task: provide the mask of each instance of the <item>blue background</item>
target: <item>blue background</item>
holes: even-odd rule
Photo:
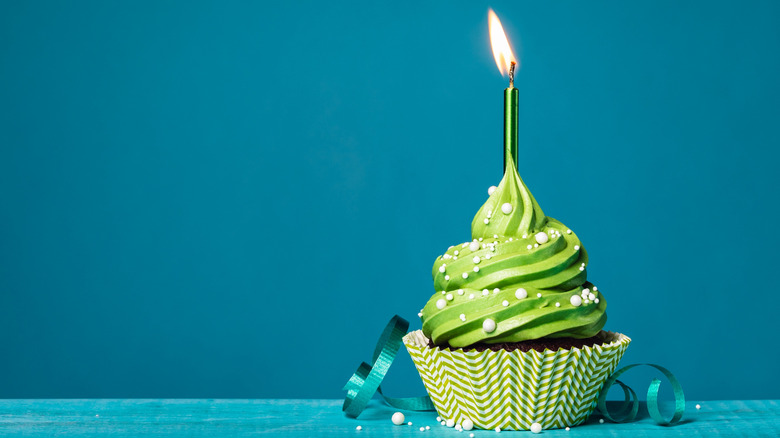
[[[419,327],[416,313],[433,292],[430,272],[433,259],[452,244],[468,240],[470,220],[502,173],[502,101],[506,80],[499,75],[488,44],[487,9],[494,6],[523,62],[516,83],[520,93],[520,172],[547,214],[575,229],[590,253],[589,277],[609,299],[609,327],[635,339],[623,363],[656,362],[671,368],[683,382],[690,399],[779,398],[777,363],[778,182],[780,94],[780,3],[768,1],[520,2],[227,2],[3,2],[0,11],[0,397],[340,397],[342,383],[369,354],[387,319],[397,312]],[[406,354],[389,374],[386,390],[390,395],[418,395],[423,388]],[[640,389],[644,381],[640,373],[626,380]]]

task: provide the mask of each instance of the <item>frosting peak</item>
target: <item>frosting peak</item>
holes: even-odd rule
[[[535,233],[544,229],[547,219],[531,193],[520,177],[512,162],[507,166],[502,181],[477,213],[472,222],[472,239],[486,238],[495,235],[509,237],[518,237]]]

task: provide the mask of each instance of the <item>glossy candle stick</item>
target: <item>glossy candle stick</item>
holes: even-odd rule
[[[518,123],[519,101],[519,91],[513,86],[515,66],[516,64],[512,61],[510,69],[510,85],[504,92],[504,171],[506,171],[506,166],[511,163],[517,168],[518,162]]]

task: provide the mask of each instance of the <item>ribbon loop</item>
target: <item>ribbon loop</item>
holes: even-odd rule
[[[435,409],[429,397],[395,398],[388,397],[383,394],[380,385],[395,358],[402,343],[402,338],[408,332],[409,322],[396,314],[388,323],[377,342],[372,359],[372,364],[362,363],[343,388],[347,393],[342,409],[348,417],[357,418],[363,411],[377,391],[388,405],[401,409],[421,411]]]
[[[660,412],[658,398],[659,389],[662,381],[656,378],[651,381],[647,393],[647,403],[648,411],[652,419],[660,425],[669,426],[677,424],[682,418],[685,408],[685,398],[681,384],[671,371],[659,365],[653,364],[634,364],[622,368],[611,375],[606,381],[598,398],[598,409],[604,417],[611,421],[621,423],[634,421],[638,413],[639,403],[636,393],[629,387],[617,379],[620,375],[633,368],[640,366],[650,366],[660,371],[670,381],[674,393],[675,411],[671,419],[667,421]],[[616,419],[606,409],[606,398],[607,394],[614,383],[618,383],[623,389],[625,398],[623,404],[616,415],[621,417]],[[625,413],[630,408],[630,412]]]

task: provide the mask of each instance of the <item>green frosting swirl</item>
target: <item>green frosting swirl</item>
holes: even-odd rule
[[[587,254],[576,234],[555,219],[546,217],[513,166],[509,165],[502,181],[476,215],[472,223],[472,241],[451,247],[434,262],[433,276],[436,292],[421,311],[424,334],[436,344],[463,347],[478,343],[516,342],[547,337],[565,337],[584,338],[596,335],[606,323],[606,301],[594,285],[586,281]]]

